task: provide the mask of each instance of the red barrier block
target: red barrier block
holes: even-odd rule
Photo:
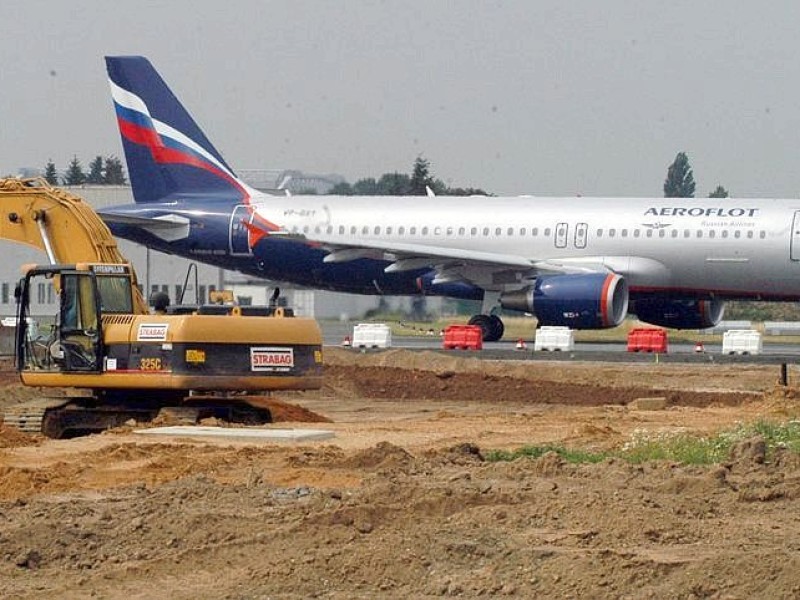
[[[447,350],[457,349],[472,350],[482,350],[482,331],[480,327],[476,325],[450,325],[444,330],[443,348]]]
[[[627,352],[640,352],[667,353],[668,349],[667,331],[663,329],[647,328],[638,328],[630,331],[627,338]]]

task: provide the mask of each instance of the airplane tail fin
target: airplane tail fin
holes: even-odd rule
[[[220,199],[245,202],[254,192],[237,177],[147,59],[139,56],[105,57],[118,125],[121,136],[135,201],[144,203],[191,197],[198,199]]]

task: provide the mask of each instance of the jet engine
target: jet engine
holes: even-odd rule
[[[688,299],[646,298],[634,300],[632,308],[632,312],[636,314],[639,320],[652,324],[677,329],[702,329],[712,327],[719,323],[724,313],[724,301],[718,299],[704,300]]]
[[[627,314],[628,302],[628,287],[623,277],[610,273],[589,273],[581,274],[547,275],[538,277],[533,285],[526,288],[501,294],[500,303],[503,308],[533,313],[537,318],[541,326],[566,326],[577,329],[595,329],[615,327],[620,324]]]

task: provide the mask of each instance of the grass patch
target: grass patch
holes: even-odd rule
[[[596,452],[578,449],[570,449],[562,446],[550,445],[542,446],[527,446],[513,451],[497,450],[491,450],[487,452],[485,456],[486,460],[493,462],[511,461],[523,457],[535,459],[540,457],[549,452],[554,452],[567,462],[576,464],[597,463],[601,462],[608,457],[608,453]]]
[[[764,438],[767,446],[767,461],[773,456],[776,449],[785,449],[800,454],[800,421],[791,420],[786,422],[759,421],[749,424],[741,424],[732,429],[722,431],[711,437],[694,436],[686,433],[665,432],[657,433],[637,430],[620,449],[594,452],[555,445],[527,446],[512,451],[492,450],[485,453],[485,458],[492,462],[509,461],[524,457],[538,458],[548,452],[554,452],[567,462],[577,464],[588,464],[597,463],[609,458],[618,458],[634,464],[663,460],[689,465],[705,465],[718,464],[727,460],[734,445],[742,440],[759,435]]]
[[[719,463],[728,458],[732,445],[739,439],[738,434],[733,435],[729,432],[722,432],[710,438],[693,436],[686,434],[665,433],[653,434],[642,431],[635,431],[630,440],[615,455],[633,464],[638,464],[652,461],[665,460],[688,465],[706,465]],[[749,436],[745,434],[742,439]]]
[[[794,420],[783,423],[776,423],[768,421],[759,421],[753,425],[753,431],[758,434],[764,437],[768,445],[768,456],[770,447],[771,449],[780,448],[789,450],[796,453],[800,453],[800,421]]]

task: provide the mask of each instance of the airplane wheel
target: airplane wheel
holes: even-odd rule
[[[494,315],[488,315],[480,314],[478,315],[474,315],[468,322],[469,325],[476,325],[480,327],[482,331],[482,338],[484,342],[491,342],[498,341],[502,336],[504,332],[504,326],[500,318]]]
[[[501,319],[495,315],[490,315],[489,318],[492,330],[492,339],[486,341],[499,341],[503,337],[504,331],[504,325]]]
[[[489,317],[488,315],[479,314],[472,316],[468,322],[469,325],[476,325],[480,327],[482,331],[482,341],[488,341],[488,339],[491,335],[492,329]]]

